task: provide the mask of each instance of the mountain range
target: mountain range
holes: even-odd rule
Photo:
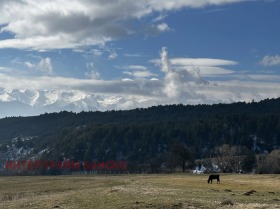
[[[15,89],[11,90],[7,90],[2,88],[0,91],[0,117],[19,116],[28,116],[37,115],[47,113],[65,111],[81,112],[82,111],[103,111],[110,110],[129,109],[136,108],[140,106],[137,102],[120,96],[114,96],[94,95],[85,93],[81,91],[77,91],[69,90],[70,91],[60,90],[45,91],[39,90],[32,90],[28,89],[20,90]]]

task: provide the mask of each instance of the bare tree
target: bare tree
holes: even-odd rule
[[[176,142],[172,147],[171,152],[173,156],[173,160],[177,163],[176,164],[181,166],[183,172],[187,171],[186,170],[186,167],[192,167],[194,164],[194,160],[193,155],[191,149],[186,146],[185,143],[181,142]]]
[[[240,161],[239,150],[237,146],[230,146],[227,144],[225,144],[221,146],[216,148],[215,151],[216,156],[217,154],[216,161],[217,163],[219,168],[223,171],[221,172],[239,172],[240,170]]]
[[[266,154],[260,155],[257,157],[257,172],[260,173],[273,173],[280,174],[280,150],[273,150],[270,154]]]

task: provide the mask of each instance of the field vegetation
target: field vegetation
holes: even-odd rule
[[[259,208],[263,209],[268,208],[280,208],[280,175],[255,175],[233,174],[222,174],[220,185],[215,181],[211,184],[206,183],[208,176],[204,174],[200,175],[182,174],[157,174],[153,175],[95,175],[63,176],[26,176],[0,177],[0,208],[7,209],[59,208],[70,209],[90,209],[94,208],[99,209],[107,209],[111,208],[124,209],[133,209],[148,208],[161,209],[202,208]]]

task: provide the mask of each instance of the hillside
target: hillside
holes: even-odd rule
[[[125,111],[90,112],[72,113],[74,112],[47,113],[39,116],[27,117],[13,117],[0,119],[0,151],[1,162],[8,160],[28,159],[32,157],[57,160],[68,159],[77,160],[126,160],[129,164],[131,169],[137,169],[138,165],[163,163],[168,164],[171,158],[170,154],[177,144],[182,144],[187,147],[193,159],[210,158],[218,155],[217,149],[225,144],[231,147],[239,146],[238,155],[250,153],[259,154],[268,153],[280,147],[280,99],[268,99],[260,102],[225,104],[188,106],[180,105],[158,106],[145,109],[137,109]]]

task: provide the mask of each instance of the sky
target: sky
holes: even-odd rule
[[[113,0],[35,0],[1,0],[0,5],[0,89],[4,91],[19,89],[80,91],[90,95],[99,95],[108,96],[117,95],[136,101],[144,107],[154,105],[184,103],[182,104],[227,103],[241,101],[249,102],[253,100],[258,101],[263,99],[280,97],[280,1],[276,0]]]

